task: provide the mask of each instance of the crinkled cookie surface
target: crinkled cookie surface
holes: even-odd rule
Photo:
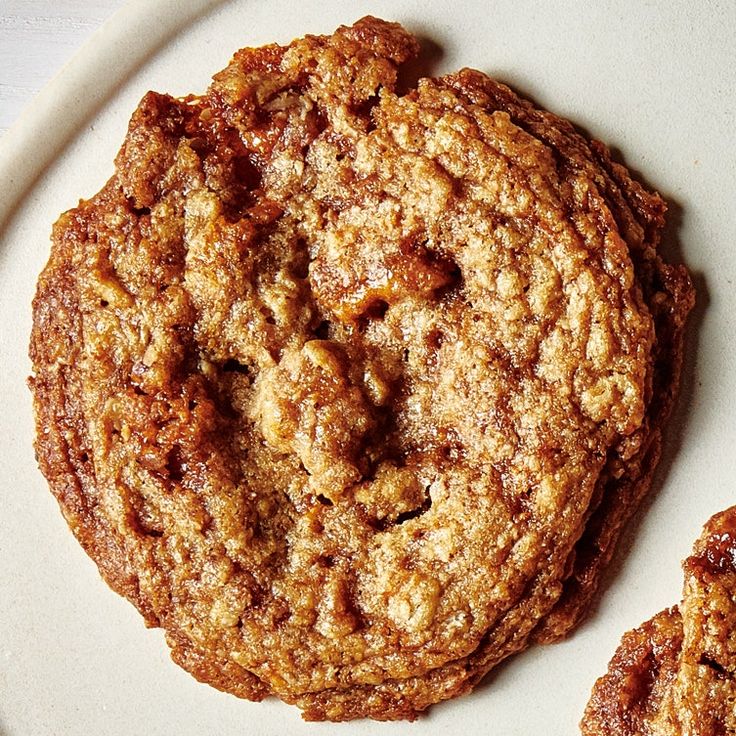
[[[477,71],[465,70],[396,93],[397,68],[418,53],[416,40],[397,25],[367,18],[334,34],[238,52],[204,95],[178,99],[149,92],[131,122],[112,177],[99,194],[63,215],[54,228],[51,258],[38,283],[31,348],[39,462],[72,530],[112,587],[135,603],[149,624],[164,627],[175,660],[203,681],[254,701],[271,694],[298,705],[309,719],[411,718],[434,702],[468,691],[495,663],[534,640],[550,641],[565,635],[582,614],[623,525],[648,487],[678,377],[683,323],[693,301],[687,272],[663,263],[656,252],[665,204],[636,183],[602,146]]]

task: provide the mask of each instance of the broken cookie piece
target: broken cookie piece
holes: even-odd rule
[[[709,519],[690,557],[684,561],[685,582],[682,601],[679,606],[662,612],[639,628],[625,635],[609,666],[608,673],[596,682],[581,725],[582,734],[593,736],[723,736],[736,733],[736,506]]]

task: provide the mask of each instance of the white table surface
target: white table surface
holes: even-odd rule
[[[73,55],[99,26],[124,4],[124,0],[0,0],[0,137],[17,120],[25,106],[33,97]]]

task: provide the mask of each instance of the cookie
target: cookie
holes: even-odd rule
[[[685,581],[682,601],[679,606],[663,611],[637,629],[625,634],[609,666],[608,673],[596,682],[581,725],[583,734],[604,736],[697,734],[701,736],[719,736],[736,733],[736,507],[732,507],[709,520],[690,557],[684,563]]]
[[[656,252],[666,206],[611,159],[606,148],[477,71],[465,70],[396,92],[397,69],[418,53],[417,41],[397,24],[366,18],[333,34],[238,52],[203,95],[178,99],[150,92],[134,113],[112,177],[96,196],[61,216],[54,229],[50,260],[38,283],[31,348],[39,462],[71,528],[111,586],[138,606],[148,625],[164,627],[175,660],[201,680],[253,701],[272,694],[301,708],[307,719],[411,718],[433,703],[468,691],[493,665],[532,642],[563,637],[582,615],[623,526],[649,485],[678,377],[684,321],[694,299],[686,269],[665,264]]]

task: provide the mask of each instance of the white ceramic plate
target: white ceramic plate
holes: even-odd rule
[[[0,532],[0,734],[313,734],[354,733],[573,734],[594,679],[602,673],[622,633],[680,598],[680,564],[708,516],[736,501],[736,287],[736,5],[730,2],[674,2],[670,0],[603,2],[505,0],[452,3],[430,0],[380,0],[354,3],[331,0],[136,1],[124,6],[49,86],[0,144],[0,331],[2,355],[0,425],[2,429]],[[170,661],[160,630],[146,631],[137,612],[102,583],[95,568],[69,532],[33,460],[31,400],[23,381],[31,369],[26,354],[34,282],[48,255],[49,228],[60,212],[97,191],[112,171],[112,161],[138,99],[150,88],[177,94],[201,90],[237,47],[291,39],[306,32],[328,32],[369,12],[401,23],[440,47],[429,71],[439,73],[468,65],[488,71],[622,151],[628,164],[672,203],[666,253],[689,264],[698,288],[698,304],[691,322],[682,395],[651,499],[625,540],[596,612],[566,643],[528,651],[500,667],[473,695],[436,707],[417,725],[361,722],[347,726],[301,723],[297,710],[273,700],[253,705],[199,684]]]

